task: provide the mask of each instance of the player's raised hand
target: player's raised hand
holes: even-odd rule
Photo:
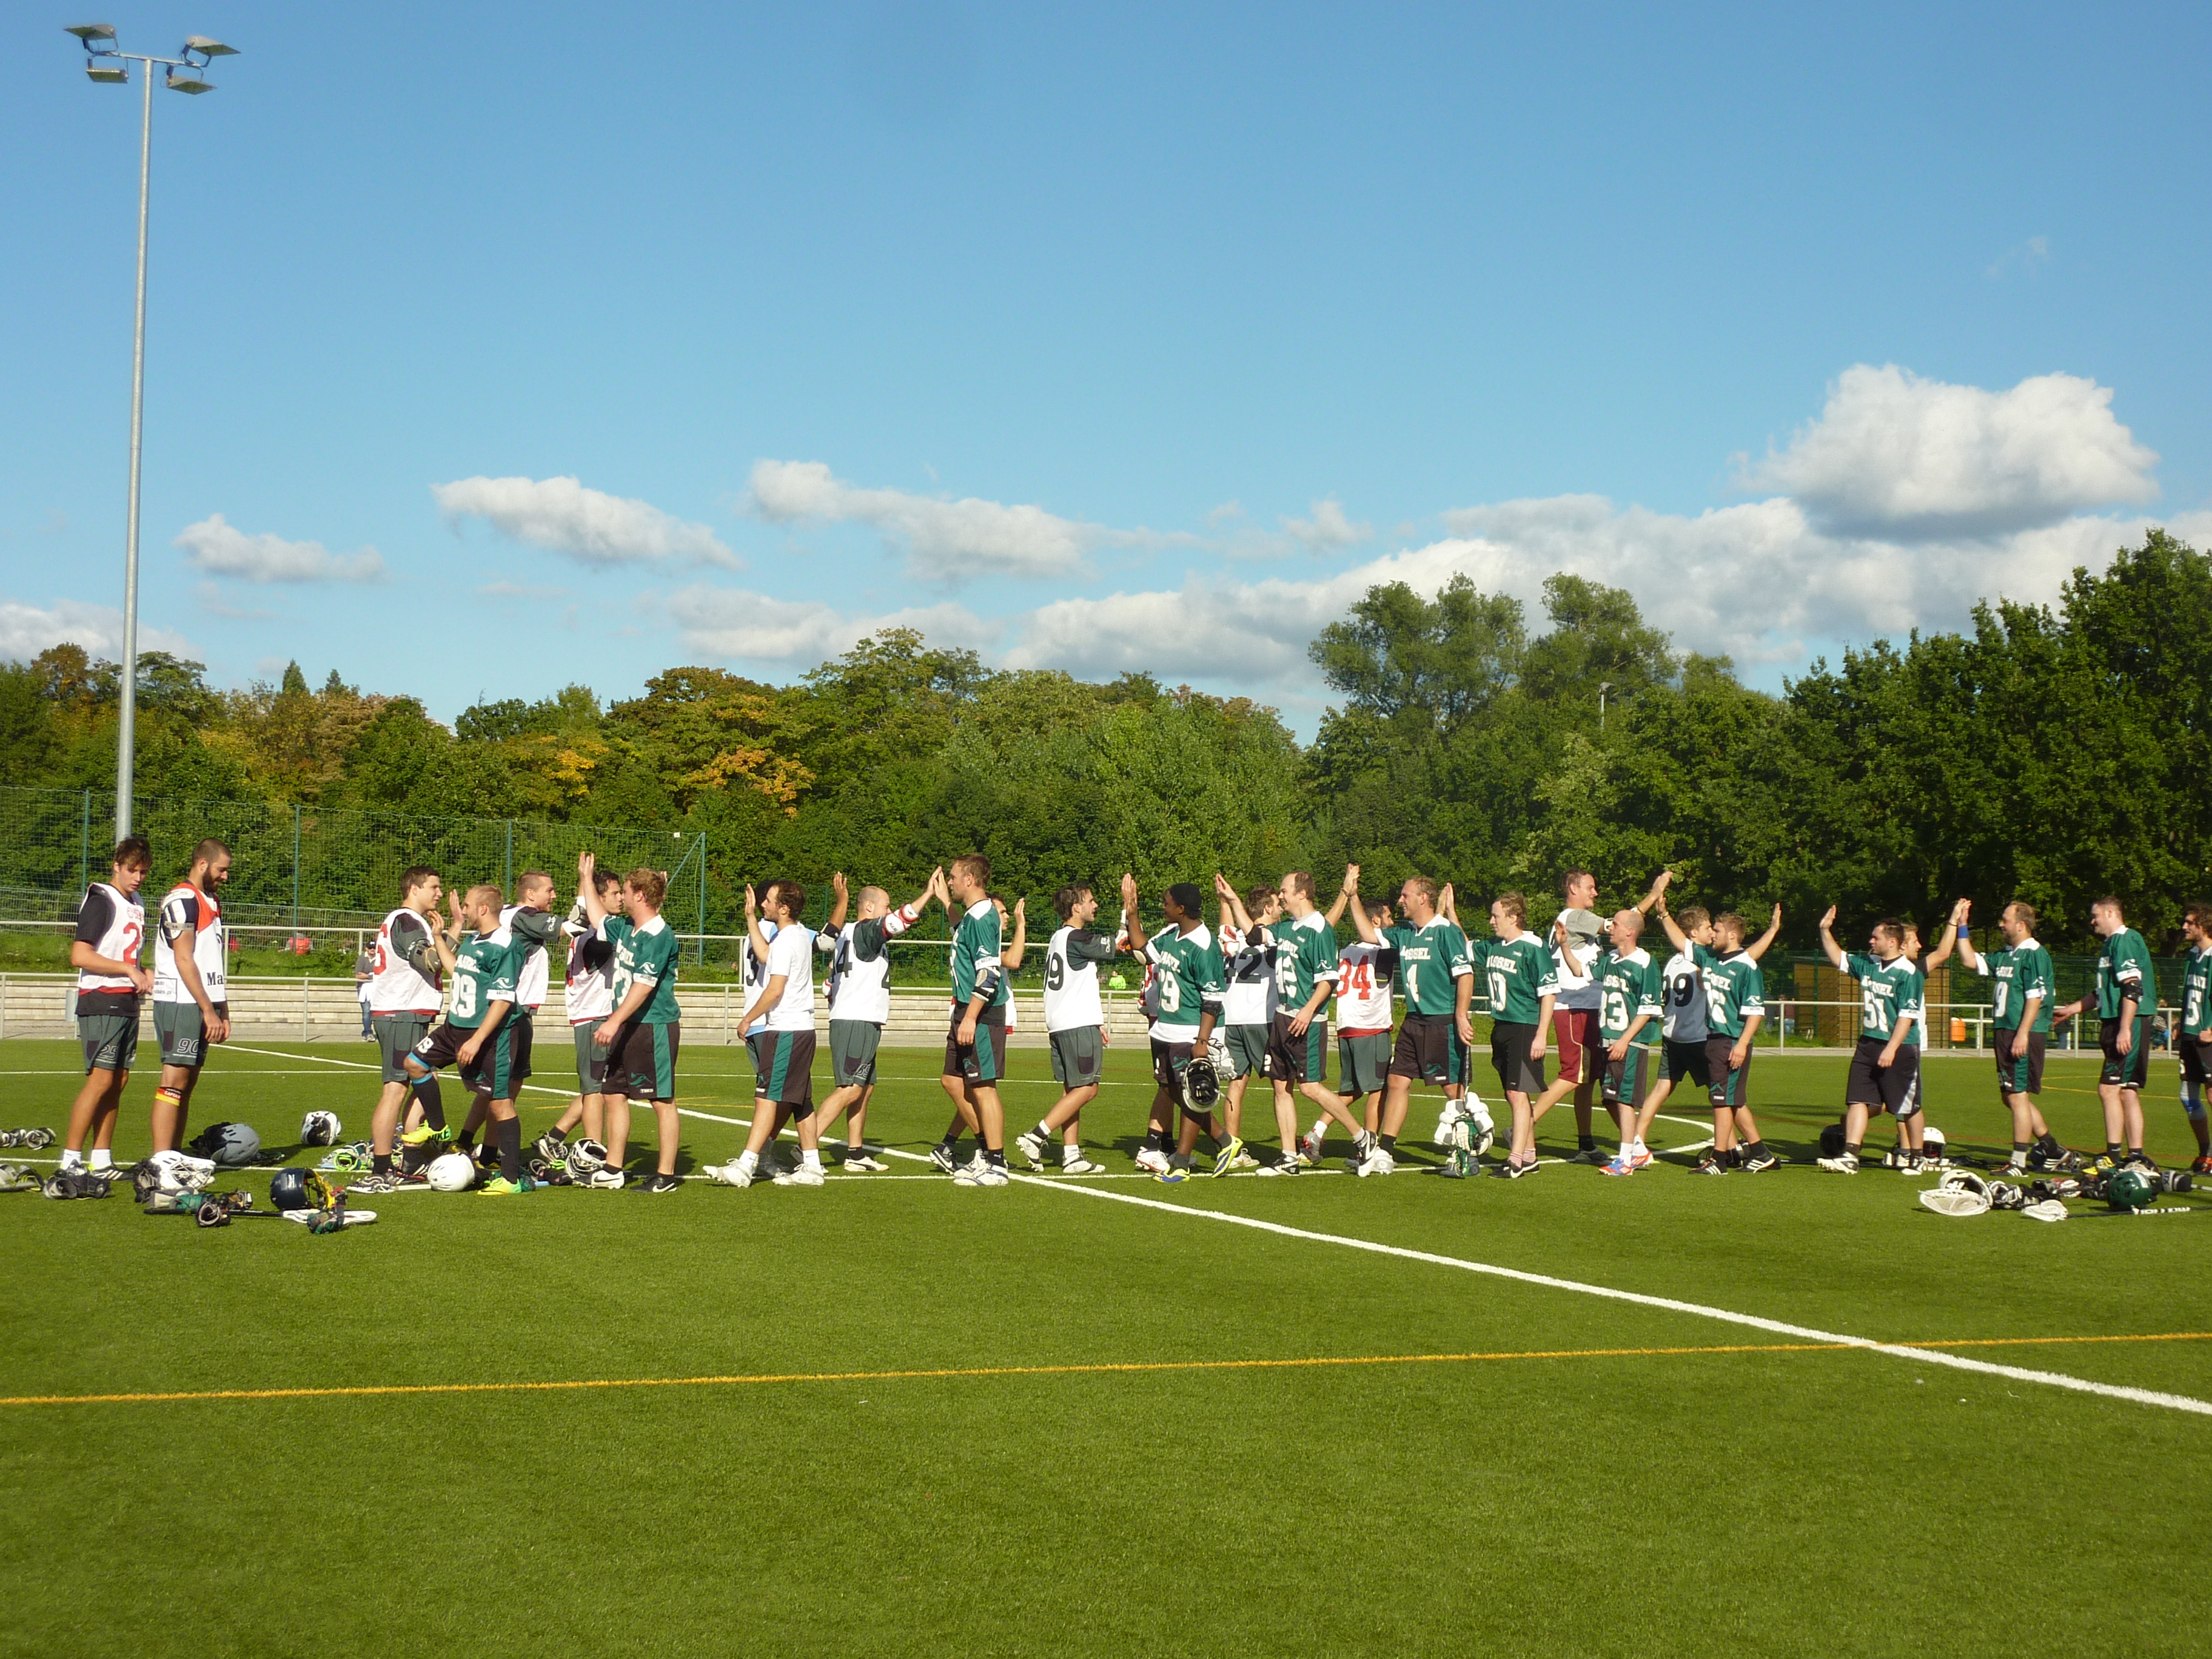
[[[1018,896],[1012,908],[1012,913],[1017,922],[1025,926],[1025,896]]]
[[[1951,925],[1955,928],[1962,928],[1966,926],[1971,912],[1971,899],[1962,897],[1954,904],[1950,919]]]
[[[1663,869],[1655,877],[1649,891],[1655,896],[1664,893],[1671,884],[1672,873],[1671,869]]]
[[[1777,902],[1772,906],[1771,918],[1771,926],[1778,929],[1782,923],[1784,912],[1780,902]]]
[[[1356,864],[1348,864],[1340,891],[1351,896],[1358,891],[1361,867]]]
[[[1124,908],[1133,913],[1138,908],[1139,895],[1137,881],[1133,872],[1125,872],[1121,878],[1120,888]]]
[[[1820,929],[1825,933],[1832,931],[1838,914],[1838,908],[1832,904],[1822,916],[1820,924]]]
[[[1236,896],[1233,889],[1225,874],[1218,871],[1213,878],[1213,887],[1218,896],[1225,902],[1232,901]]]
[[[834,895],[838,901],[843,902],[848,897],[848,883],[846,874],[841,871],[832,873],[831,884]]]
[[[744,889],[744,915],[749,924],[758,919],[758,902],[755,887],[749,883]]]
[[[577,862],[580,883],[587,885],[592,882],[596,868],[595,854],[588,850],[579,853]]]

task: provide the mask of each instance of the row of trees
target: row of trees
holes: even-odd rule
[[[1881,912],[1931,916],[1963,893],[1984,921],[2015,895],[2045,912],[2047,943],[2085,945],[2087,901],[2116,891],[2156,943],[2173,944],[2181,903],[2212,891],[2212,826],[2203,799],[2212,675],[2212,563],[2157,531],[2100,575],[2077,570],[2055,609],[2006,603],[1978,608],[1971,629],[1853,649],[1771,695],[1742,685],[1728,659],[1678,653],[1624,592],[1563,574],[1547,583],[1540,633],[1517,602],[1456,580],[1435,596],[1379,586],[1312,643],[1314,664],[1340,699],[1303,746],[1270,708],[1129,676],[1097,684],[1045,671],[996,672],[908,630],[888,630],[785,687],[703,667],[673,668],[611,707],[582,685],[539,701],[481,703],[445,727],[410,696],[366,695],[332,675],[316,690],[295,665],[278,685],[216,692],[195,664],[154,654],[142,665],[139,788],[151,793],[705,831],[710,836],[711,912],[730,917],[742,882],[783,871],[820,890],[832,868],[903,888],[954,851],[980,847],[1011,895],[1137,871],[1148,888],[1224,869],[1241,879],[1358,861],[1378,888],[1416,870],[1453,880],[1470,896],[1520,887],[1546,912],[1557,870],[1583,865],[1621,897],[1670,865],[1683,894],[1749,912],[1783,902],[1797,945],[1832,902],[1856,925]],[[0,782],[96,788],[112,783],[116,669],[65,646],[0,673]]]

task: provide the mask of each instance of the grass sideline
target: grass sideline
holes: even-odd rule
[[[137,1654],[663,1651],[1167,1653],[2019,1650],[2183,1652],[2197,1645],[2202,1425],[2179,1413],[1934,1366],[1060,1192],[836,1176],[821,1191],[687,1186],[665,1198],[556,1191],[507,1204],[409,1193],[380,1203],[381,1224],[327,1239],[270,1224],[207,1232],[130,1206],[15,1198],[0,1209],[15,1291],[0,1395],[307,1393],[297,1396],[1,1406],[0,1652]],[[2212,1395],[2201,1224],[1936,1218],[1897,1175],[1823,1176],[1802,1164],[1715,1182],[1663,1166],[1621,1182],[1565,1166],[1523,1181],[1097,1182],[1104,1191],[2131,1387]],[[327,1063],[372,1050],[256,1044],[213,1061],[194,1116],[251,1121],[276,1146],[318,1106],[365,1130],[373,1076]],[[686,1170],[733,1152],[750,1108],[744,1052],[700,1047],[684,1059]],[[1753,1090],[1768,1136],[1802,1159],[1841,1096],[1840,1059],[1761,1056]],[[61,1123],[76,1071],[69,1044],[8,1042],[1,1123]],[[919,1152],[944,1124],[931,1052],[887,1049],[875,1133]],[[1992,1146],[2004,1127],[1986,1064],[1930,1061],[1929,1113],[1959,1143]],[[1125,1173],[1146,1103],[1141,1055],[1121,1048],[1085,1128],[1095,1158]],[[2089,1063],[2054,1060],[2045,1106],[2072,1145],[2100,1138]],[[2154,1061],[2153,1150],[2174,1163],[2189,1146],[2164,1055]],[[1043,1054],[1021,1052],[1008,1097],[1017,1127],[1052,1097]],[[149,1072],[127,1097],[121,1156],[143,1147]],[[340,1395],[319,1390],[480,1385],[493,1392]],[[1546,1121],[1547,1152],[1572,1145],[1565,1109]],[[533,1131],[561,1103],[526,1096]]]

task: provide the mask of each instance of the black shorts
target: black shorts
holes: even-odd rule
[[[1892,1063],[1885,1067],[1878,1063],[1886,1039],[1861,1036],[1850,1062],[1845,1103],[1864,1105],[1876,1114],[1887,1109],[1900,1121],[1919,1111],[1919,1048],[1909,1043],[1900,1043]]]
[[[761,1068],[757,1074],[756,1097],[798,1109],[798,1116],[810,1116],[813,1103],[811,1073],[817,1039],[812,1029],[789,1030],[772,1029],[760,1035]]]
[[[1295,1085],[1327,1081],[1328,1021],[1318,1013],[1309,1024],[1303,1036],[1291,1031],[1292,1015],[1279,1013],[1271,1024],[1266,1071],[1269,1078]]]
[[[677,1024],[631,1024],[619,1030],[609,1046],[603,1092],[635,1100],[670,1101],[676,1099],[676,1066],[680,1042],[680,1025]]]
[[[1999,1028],[1993,1032],[1993,1047],[2001,1090],[2006,1095],[2021,1094],[2034,1096],[2040,1092],[2044,1068],[2046,1041],[2045,1034]]]
[[[1730,1057],[1736,1039],[1722,1036],[1710,1036],[1706,1043],[1710,1104],[1717,1110],[1740,1108],[1748,1104],[1748,1075],[1753,1052],[1747,1046],[1741,1066],[1730,1067]]]
[[[2175,1047],[2180,1060],[2183,1081],[2201,1084],[2212,1083],[2212,1046],[2200,1042],[2196,1037],[2185,1036],[2176,1040]]]
[[[514,1099],[531,1072],[532,1023],[526,1018],[503,1019],[479,1047],[472,1061],[459,1066],[461,1081],[471,1092],[499,1099]],[[478,1027],[458,1027],[447,1023],[436,1026],[408,1052],[421,1064],[433,1073],[457,1065],[459,1048],[477,1036]]]
[[[1468,1073],[1467,1046],[1458,1037],[1455,1016],[1407,1013],[1398,1032],[1390,1066],[1390,1074],[1439,1085],[1465,1085]]]
[[[1622,1060],[1614,1060],[1607,1056],[1602,1097],[1607,1105],[1638,1107],[1652,1084],[1656,1054],[1653,1045],[1630,1042]],[[1604,1048],[1595,1048],[1592,1054],[1607,1054]]]
[[[1664,1040],[1665,1076],[1670,1085],[1687,1077],[1699,1086],[1710,1089],[1712,1082],[1710,1041],[1682,1042],[1669,1038]]]
[[[946,1040],[942,1076],[960,1076],[971,1085],[996,1085],[1004,1073],[1007,1034],[1001,1009],[987,1009],[976,1024],[973,1044],[961,1044],[958,1040],[958,1031],[965,1015],[963,1010],[956,1009],[952,1013]],[[994,1024],[989,1016],[995,1012],[1001,1018]]]
[[[2099,1077],[2100,1084],[2140,1091],[2147,1081],[2148,1028],[2140,1012],[2132,1024],[2130,1052],[2124,1056],[2118,1053],[2117,1042],[2120,1023],[2115,1018],[2100,1021],[2100,1046],[2103,1057]]]
[[[1189,1103],[1186,1091],[1184,1073],[1196,1050],[1193,1043],[1169,1043],[1153,1037],[1150,1043],[1153,1074],[1158,1086],[1170,1092],[1176,1103],[1188,1107]]]
[[[1535,1023],[1494,1022],[1491,1036],[1491,1055],[1493,1067],[1505,1091],[1539,1095],[1546,1087],[1545,1062],[1532,1058],[1529,1052],[1540,1030]]]

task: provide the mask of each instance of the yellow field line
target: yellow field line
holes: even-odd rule
[[[0,1397],[0,1407],[251,1401],[749,1385],[1294,1369],[1533,1360],[1853,1351],[1854,1344],[1796,1343],[1694,1346],[1371,1356],[1075,1364],[1049,1365],[641,1378],[502,1382]],[[1936,1348],[2042,1344],[2212,1340],[2212,1332],[2128,1335],[1993,1339],[1891,1344],[1894,1346]]]

